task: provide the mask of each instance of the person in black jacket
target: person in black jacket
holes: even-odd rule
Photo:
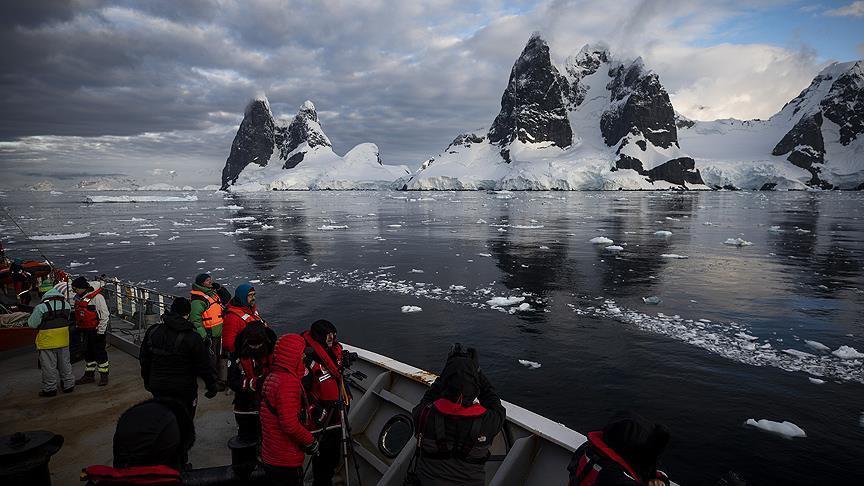
[[[207,387],[206,398],[213,398],[217,392],[217,380],[216,373],[211,364],[209,354],[202,338],[195,330],[194,326],[188,319],[191,308],[190,300],[178,296],[173,302],[170,311],[162,316],[163,322],[149,328],[146,333],[140,350],[139,359],[145,388],[158,398],[164,397],[176,399],[185,405],[193,418],[197,407],[197,377],[202,377]]]
[[[611,422],[600,431],[589,432],[587,441],[575,451],[568,468],[570,475],[568,486],[668,486],[670,482],[666,474],[657,469],[658,458],[670,440],[670,433],[665,426],[651,423],[637,414],[630,412],[621,412],[616,415]]]
[[[186,465],[189,451],[195,442],[195,430],[193,421],[185,404],[171,398],[154,398],[130,407],[119,417],[113,440],[113,464],[115,468],[164,465],[179,471]]]
[[[423,434],[418,439],[419,455],[416,462],[416,476],[423,486],[451,485],[456,484],[474,486],[485,485],[485,463],[490,454],[489,449],[494,439],[502,429],[506,412],[492,386],[480,369],[476,350],[469,348],[464,351],[458,342],[452,348],[442,372],[412,412],[415,425],[415,434]]]

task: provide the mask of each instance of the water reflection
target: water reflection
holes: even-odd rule
[[[231,223],[232,231],[237,231],[236,242],[245,251],[258,270],[272,270],[286,257],[290,255],[309,257],[312,253],[312,247],[308,242],[305,234],[308,225],[305,209],[300,201],[295,200],[255,199],[246,198],[241,195],[233,195],[234,204],[244,207],[235,214]],[[254,220],[244,221],[245,218],[254,218]]]

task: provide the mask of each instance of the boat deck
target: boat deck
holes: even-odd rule
[[[80,485],[79,474],[83,466],[95,464],[112,464],[112,440],[117,421],[122,412],[132,405],[149,398],[150,394],[144,390],[137,359],[115,347],[110,347],[111,379],[109,386],[99,387],[93,384],[79,386],[70,394],[59,393],[56,397],[46,398],[39,397],[41,374],[38,368],[35,350],[0,358],[3,379],[0,383],[0,436],[19,431],[46,430],[65,436],[64,446],[51,460],[52,485]],[[229,464],[231,459],[226,443],[236,432],[230,396],[222,392],[211,400],[204,399],[202,392],[195,419],[197,439],[190,453],[190,460],[194,467],[208,467]],[[77,378],[83,373],[83,363],[79,362],[72,367]]]

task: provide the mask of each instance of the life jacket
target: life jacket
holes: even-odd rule
[[[223,314],[224,310],[217,294],[212,295],[212,296],[198,290],[191,290],[191,300],[197,300],[207,302],[207,307],[201,316],[202,322],[202,326],[206,329],[210,329],[221,325],[223,321]]]
[[[481,429],[483,416],[488,410],[479,403],[466,407],[441,397],[431,404],[421,415],[418,431],[422,433],[425,429],[427,421],[431,420],[432,426],[430,432],[425,434],[420,445],[423,449],[422,456],[429,459],[456,459],[473,464],[484,464],[490,456],[489,448],[493,438],[482,436]],[[457,442],[446,435],[446,421],[454,419],[458,420],[462,419],[472,421],[467,437]]]
[[[99,317],[97,312],[95,306],[90,303],[96,296],[102,294],[102,286],[75,302],[75,320],[78,328],[84,330],[88,330],[97,329],[99,322]]]
[[[603,441],[602,431],[588,432],[588,442],[577,451],[568,467],[570,471],[570,479],[567,486],[599,486],[601,473],[605,476],[623,476],[628,479],[635,485],[642,485],[643,483],[631,465]]]
[[[246,324],[253,321],[258,320],[264,321],[260,317],[257,309],[253,310],[253,314],[246,313],[243,309],[245,308],[232,305],[225,309],[225,314],[230,313],[238,317]]]
[[[139,466],[124,468],[117,468],[101,465],[94,465],[83,469],[81,476],[81,481],[89,481],[88,485],[101,486],[141,485],[154,486],[173,486],[182,484],[180,472],[165,465],[145,466]]]
[[[48,310],[41,315],[41,322],[37,329],[41,331],[69,327],[72,316],[70,310],[65,307],[65,298],[61,296],[50,296],[42,300]],[[49,302],[61,302],[59,310],[54,303],[49,306]]]
[[[341,373],[342,357],[342,346],[336,341],[332,347],[332,355],[317,341],[313,338],[310,332],[306,331],[302,335],[308,347],[312,348],[315,353],[314,362],[310,369],[312,376],[312,385],[310,391],[316,401],[332,402],[342,399],[340,391],[342,377]]]

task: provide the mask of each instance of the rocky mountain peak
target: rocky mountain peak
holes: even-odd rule
[[[313,103],[307,99],[301,106],[297,114],[288,126],[278,128],[275,137],[275,143],[279,150],[279,158],[285,162],[282,168],[289,169],[295,167],[303,160],[304,152],[294,153],[302,144],[306,143],[309,149],[321,146],[332,147],[331,142],[324,132],[320,124],[317,112]]]
[[[502,147],[502,157],[509,162],[509,153],[505,147],[516,140],[526,143],[536,143],[549,142],[561,148],[570,147],[572,140],[572,130],[569,123],[564,99],[562,93],[567,82],[551,62],[548,45],[536,31],[529,39],[524,49],[512,68],[507,88],[502,96],[501,110],[490,128],[488,135],[489,141]]]
[[[250,163],[255,163],[262,166],[266,166],[274,150],[274,141],[276,130],[276,125],[271,112],[268,100],[264,96],[251,100],[247,105],[244,111],[244,117],[232,144],[231,150],[222,173],[222,185],[223,189],[234,183],[241,172]]]

